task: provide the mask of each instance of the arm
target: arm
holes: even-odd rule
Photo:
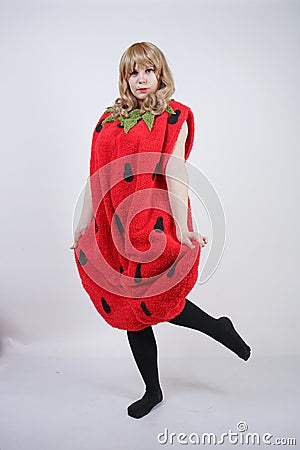
[[[83,224],[90,223],[93,217],[93,209],[91,191],[90,181],[90,177],[88,177],[86,184],[84,199],[81,215],[79,220],[79,224]]]
[[[185,163],[185,143],[188,132],[187,122],[185,120],[171,154],[175,156],[174,158],[170,157],[165,171],[168,190],[171,194],[169,197],[170,204],[175,222],[177,230],[188,231],[187,221],[188,215],[188,176]]]
[[[78,224],[74,233],[74,242],[70,248],[73,249],[78,246],[78,242],[80,238],[84,233],[90,224],[90,223],[94,216],[93,211],[92,199],[91,192],[90,181],[90,177],[88,177],[85,190],[83,206],[82,209]]]
[[[175,158],[170,157],[165,171],[168,190],[171,194],[169,197],[170,204],[175,222],[176,228],[176,235],[178,240],[191,248],[195,247],[192,242],[192,240],[197,241],[202,248],[207,243],[208,239],[206,236],[202,236],[200,233],[188,230],[188,226],[187,222],[188,216],[188,176],[185,163],[185,144],[188,133],[187,121],[184,121],[177,140],[173,149],[172,154]]]

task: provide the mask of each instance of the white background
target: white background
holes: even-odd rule
[[[175,79],[175,99],[190,106],[195,116],[196,134],[190,161],[207,176],[219,194],[226,217],[226,246],[220,265],[208,282],[202,285],[196,284],[188,298],[213,316],[227,315],[250,346],[254,357],[294,358],[299,354],[299,230],[299,59],[300,1],[253,0],[167,1],[136,2],[65,1],[5,1],[1,3],[1,193],[1,272],[0,337],[2,357],[8,357],[14,350],[24,354],[74,357],[119,358],[130,360],[134,377],[136,371],[124,331],[110,327],[99,315],[81,285],[71,250],[75,204],[88,175],[92,132],[102,112],[118,95],[118,66],[121,55],[130,44],[140,41],[153,41],[165,54]],[[168,357],[181,358],[220,357],[229,351],[195,331],[165,323],[154,327],[161,361]],[[200,232],[213,239],[204,209],[194,211]],[[117,377],[121,393],[121,370],[115,370],[111,376]],[[202,254],[204,260],[209,250],[208,245]]]

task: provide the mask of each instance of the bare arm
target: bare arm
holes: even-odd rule
[[[185,160],[185,144],[188,133],[187,121],[184,121],[177,140],[171,154],[175,156],[174,158],[170,157],[165,172],[169,195],[169,199],[176,227],[176,234],[179,241],[191,248],[195,247],[192,242],[192,240],[197,241],[202,248],[207,243],[208,239],[206,236],[202,236],[200,233],[188,230],[188,226],[187,222],[188,216],[188,177]]]
[[[74,233],[74,242],[70,248],[73,249],[78,246],[78,242],[80,238],[84,233],[90,224],[90,223],[94,216],[93,210],[90,181],[90,177],[88,177],[85,190],[83,205],[81,213],[78,224]]]
[[[90,223],[93,217],[93,209],[91,191],[90,181],[90,177],[88,177],[85,190],[84,199],[81,215],[79,220],[79,224],[86,223]]]
[[[172,152],[173,158],[170,156],[166,169],[166,179],[168,190],[171,194],[169,197],[170,204],[177,229],[184,231],[188,230],[187,222],[188,214],[188,176],[185,163],[185,143],[188,132],[187,122],[185,120],[179,134],[179,135]]]

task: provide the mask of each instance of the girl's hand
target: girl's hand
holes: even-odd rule
[[[201,247],[203,247],[207,244],[208,240],[208,237],[204,236],[203,237],[200,233],[194,232],[196,231],[181,230],[177,228],[176,231],[176,235],[178,240],[183,244],[188,246],[192,249],[196,247],[195,246],[191,241],[191,240],[195,240],[199,243]]]
[[[78,246],[78,242],[81,237],[85,232],[89,226],[91,221],[84,221],[86,222],[79,223],[75,231],[74,236],[74,242],[70,248],[70,249],[74,249]]]

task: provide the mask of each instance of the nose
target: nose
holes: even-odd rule
[[[144,84],[145,80],[145,74],[141,71],[139,74],[138,79],[138,83],[140,84]]]

